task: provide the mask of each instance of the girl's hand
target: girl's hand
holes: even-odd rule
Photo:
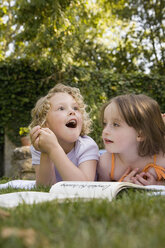
[[[127,168],[127,169],[123,175],[122,177],[124,177],[122,181],[125,182],[129,182],[133,183],[133,180],[132,180],[136,175],[137,174],[139,169],[137,168],[136,168],[132,170],[130,169],[132,168]]]
[[[48,128],[41,128],[40,130],[38,144],[39,149],[41,152],[45,152],[45,153],[49,154],[52,149],[53,147],[53,149],[58,146],[59,146],[59,144],[55,134]]]
[[[40,132],[41,128],[39,125],[37,126],[36,126],[33,128],[32,129],[30,132],[30,136],[31,142],[34,147],[36,150],[40,150],[38,145]]]
[[[141,173],[136,175],[133,179],[133,183],[140,185],[146,186],[147,185],[157,185],[157,181],[156,178],[150,173],[148,172],[144,173],[146,172],[141,172]]]

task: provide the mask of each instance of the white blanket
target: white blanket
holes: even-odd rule
[[[29,190],[35,187],[36,185],[36,181],[34,180],[13,180],[6,183],[2,184],[0,184],[0,189],[5,189],[11,187],[11,188],[22,189],[27,189]]]

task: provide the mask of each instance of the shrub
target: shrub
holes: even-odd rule
[[[79,88],[88,106],[88,110],[94,123],[91,135],[98,144],[100,148],[102,147],[101,136],[101,127],[99,121],[99,115],[102,104],[110,98],[119,94],[132,93],[144,93],[154,98],[160,105],[162,112],[165,112],[165,76],[161,75],[148,75],[136,72],[123,74],[113,73],[106,69],[98,71],[90,68],[80,67],[75,67],[69,68],[63,73],[57,71],[54,65],[50,64],[49,61],[45,61],[39,66],[34,65],[33,61],[27,60],[19,60],[1,62],[0,67],[0,81],[1,85],[0,100],[0,107],[1,105],[0,114],[1,119],[0,128],[0,144],[3,145],[3,139],[4,129],[9,137],[16,145],[20,145],[19,136],[19,128],[28,126],[31,120],[31,110],[34,106],[38,98],[46,94],[49,89],[59,82],[77,87]]]

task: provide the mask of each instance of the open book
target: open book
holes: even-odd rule
[[[49,192],[42,192],[32,191],[18,192],[3,194],[0,195],[0,207],[15,207],[20,204],[24,203],[29,204],[39,203],[47,201],[57,200],[60,202],[66,199],[83,199],[87,200],[96,198],[101,199],[107,199],[110,201],[117,196],[118,193],[125,189],[131,188],[138,189],[147,190],[152,194],[156,194],[165,195],[165,186],[159,186],[155,185],[147,186],[140,186],[135,184],[124,182],[90,182],[68,181],[63,181],[57,183],[51,187]]]

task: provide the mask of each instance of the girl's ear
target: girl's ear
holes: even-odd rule
[[[144,136],[143,136],[141,131],[139,131],[137,137],[137,141],[140,142],[144,140]]]

